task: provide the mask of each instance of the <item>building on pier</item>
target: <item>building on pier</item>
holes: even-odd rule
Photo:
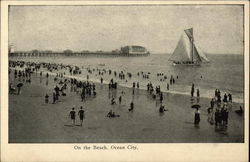
[[[121,54],[124,54],[130,56],[136,55],[135,56],[143,55],[147,55],[151,54],[149,52],[145,47],[132,45],[133,46],[127,46],[121,47]]]

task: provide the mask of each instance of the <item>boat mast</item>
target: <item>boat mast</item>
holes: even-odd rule
[[[192,30],[192,35],[191,39],[192,47],[192,64],[193,62],[193,54],[194,48],[193,50],[194,46],[194,42],[193,29]]]
[[[192,52],[191,50],[192,58],[192,64],[193,62],[193,50],[194,52],[193,47],[194,47],[193,44],[193,38],[191,38],[192,47],[191,48]]]

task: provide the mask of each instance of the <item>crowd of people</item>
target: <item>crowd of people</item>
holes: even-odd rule
[[[223,100],[221,100],[221,93],[219,89],[217,89],[216,88],[214,97],[211,99],[210,103],[210,107],[207,109],[208,113],[208,122],[211,124],[215,124],[215,127],[227,127],[228,123],[229,109],[231,108],[232,104],[232,96],[230,93],[226,94],[225,92]]]
[[[212,98],[210,102],[210,106],[207,110],[207,117],[208,115],[207,121],[212,125],[214,124],[216,129],[223,129],[227,127],[228,125],[229,109],[231,109],[233,100],[232,98],[232,94],[228,93],[229,94],[225,93],[223,99],[222,99],[220,90],[219,89],[215,89],[214,97]],[[196,126],[199,125],[200,119],[200,107],[199,105],[195,107],[194,118],[194,123]],[[191,89],[191,99],[193,99],[195,90],[195,86],[196,85],[192,84]],[[199,98],[200,96],[200,92],[198,87],[196,93],[197,94],[196,97]],[[235,112],[241,112],[240,114],[243,112],[242,108],[240,105],[240,110],[236,110]],[[199,101],[198,99],[197,102]]]
[[[95,84],[89,81],[90,80],[89,75],[95,74],[100,77],[100,82],[102,85],[104,80],[105,74],[109,76],[113,75],[108,84],[109,92],[111,100],[111,105],[116,105],[116,92],[118,88],[118,83],[119,82],[115,81],[117,76],[120,80],[127,80],[133,77],[132,73],[123,71],[118,72],[113,70],[102,68],[85,68],[87,72],[87,77],[85,81],[77,79],[74,76],[82,74],[83,67],[69,65],[50,63],[41,63],[18,61],[10,61],[9,64],[9,75],[14,69],[14,78],[18,80],[17,89],[17,94],[21,94],[21,88],[23,83],[31,83],[32,79],[32,74],[40,72],[40,77],[43,77],[44,74],[42,70],[46,71],[45,72],[45,76],[48,80],[51,76],[50,74],[53,74],[55,85],[52,89],[52,96],[48,93],[45,94],[45,102],[46,104],[50,103],[50,97],[53,104],[55,104],[59,101],[59,97],[67,95],[66,89],[70,88],[71,92],[75,92],[80,98],[82,102],[97,95],[96,86]],[[208,110],[208,120],[210,124],[215,124],[215,127],[226,127],[228,123],[229,110],[228,109],[232,102],[232,94],[228,93],[228,94],[225,93],[222,100],[220,89],[216,89],[215,94],[210,103],[210,107]],[[152,97],[156,102],[160,101],[159,113],[163,113],[168,111],[163,103],[164,97],[164,93],[163,93],[160,85],[153,85],[150,81],[146,86],[148,95]],[[169,80],[166,84],[167,90],[169,90],[171,85],[176,84],[179,77],[177,76],[170,75]],[[199,126],[200,118],[200,111],[197,107],[194,113],[194,124]],[[138,72],[137,76],[145,79],[149,79],[151,74],[150,72]],[[140,82],[138,81],[136,82],[132,82],[132,96],[136,95],[135,94],[135,88],[140,89]],[[128,112],[133,112],[135,109],[135,103],[133,99],[128,105]],[[78,113],[81,122],[80,125],[82,126],[84,115],[84,111],[82,105]],[[110,110],[106,116],[110,118],[119,117],[121,115],[116,114],[114,110]],[[163,73],[156,73],[157,77],[159,77],[162,82],[168,79],[167,75]],[[75,125],[75,107],[69,113],[72,120],[72,124]],[[16,93],[16,88],[11,82],[9,85],[9,93]],[[196,85],[192,84],[191,89],[191,97],[195,97],[195,86]],[[200,91],[198,87],[196,90],[196,97],[200,99]],[[118,98],[119,104],[123,103],[122,102],[122,93]]]

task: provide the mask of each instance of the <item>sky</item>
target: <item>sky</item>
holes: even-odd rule
[[[10,6],[9,11],[9,43],[13,45],[15,51],[44,50],[62,51],[68,49],[75,51],[81,51],[85,50],[94,51],[100,50],[105,51],[110,51],[126,45],[140,45],[145,47],[152,53],[172,53],[176,46],[184,29],[193,27],[194,31],[194,38],[199,47],[206,53],[217,54],[243,54],[243,6],[237,5],[177,5],[125,6],[118,6]]]

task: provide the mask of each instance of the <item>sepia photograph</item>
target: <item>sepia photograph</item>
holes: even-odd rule
[[[9,6],[9,143],[16,143],[73,143],[121,143],[171,143],[216,142],[220,143],[229,142],[244,142],[244,66],[243,5],[124,5],[111,6],[99,5],[97,6]]]
[[[153,158],[157,151],[164,153],[169,152],[170,160],[174,157],[180,161],[180,157],[173,153],[179,149],[185,157],[198,154],[207,152],[210,160],[219,160],[219,153],[222,157],[226,154],[239,156],[231,159],[245,159],[248,137],[249,90],[248,86],[249,76],[248,32],[249,28],[247,10],[248,3],[227,3],[177,2],[105,2],[64,2],[60,1],[48,2],[19,2],[3,2],[1,29],[2,50],[1,54],[1,131],[3,144],[1,148],[7,162],[11,153],[22,151],[13,161],[24,161],[23,157],[27,157],[34,152],[34,159],[29,157],[27,161],[43,161],[47,158],[58,157],[62,160],[71,161],[65,157],[69,154],[76,154],[88,161],[92,161],[100,153],[104,160],[111,156],[122,159],[127,151],[135,157],[140,155],[139,162],[151,153]],[[37,151],[44,151],[55,150],[55,154],[47,157]],[[119,151],[124,151],[124,155],[119,155]],[[79,157],[77,161],[83,160]]]

